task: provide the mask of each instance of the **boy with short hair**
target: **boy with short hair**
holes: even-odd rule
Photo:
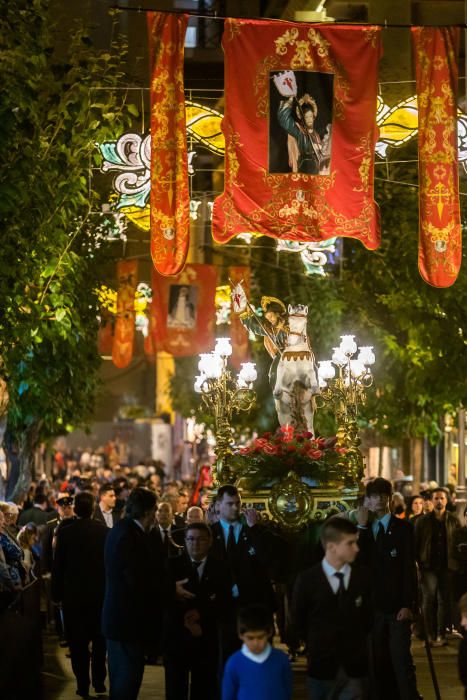
[[[359,552],[357,527],[346,518],[335,516],[326,521],[321,532],[321,541],[326,554],[321,562],[298,576],[293,595],[292,614],[293,626],[299,638],[307,643],[307,658],[308,692],[311,700],[325,700],[331,697],[336,699],[351,697],[356,700],[366,697],[366,678],[368,671],[367,641],[371,625],[371,598],[367,572],[361,568],[351,566]]]
[[[261,605],[251,605],[239,611],[238,620],[238,635],[243,644],[242,648],[229,658],[225,667],[222,689],[222,700],[279,700],[289,700],[292,696],[292,672],[287,655],[281,651],[272,647],[269,640],[273,633],[273,620],[269,611]]]

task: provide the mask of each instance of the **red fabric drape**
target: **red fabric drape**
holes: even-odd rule
[[[230,359],[233,367],[239,371],[242,363],[250,361],[250,350],[248,336],[248,332],[240,321],[239,315],[232,312],[230,317],[231,327],[230,332],[233,351]],[[251,271],[249,267],[245,266],[233,266],[228,269],[229,280],[234,288],[237,283],[241,283],[248,299],[250,295],[250,285]]]
[[[153,301],[150,312],[154,314],[153,323],[149,325],[152,329],[154,344],[158,351],[164,351],[176,356],[189,356],[213,350],[215,339],[215,294],[217,283],[217,270],[213,265],[187,264],[181,274],[173,278],[163,277],[153,270]]]
[[[377,137],[376,116],[378,62],[381,52],[380,31],[377,27],[326,26],[297,23],[227,19],[222,43],[225,55],[225,113],[223,128],[226,144],[225,192],[215,200],[213,215],[213,236],[217,242],[224,243],[234,236],[246,232],[256,232],[273,237],[314,242],[336,236],[358,237],[369,250],[377,248],[380,241],[378,209],[373,198],[373,171],[374,145]]]
[[[460,33],[460,28],[412,27],[412,34],[416,70],[418,113],[419,179],[419,270],[423,280],[436,287],[448,287],[454,283],[460,270],[462,250],[462,234],[460,218],[457,131],[457,96],[458,68],[457,61]]]
[[[176,275],[182,270],[188,253],[190,228],[187,154],[183,64],[185,34],[189,15],[148,12],[149,44],[152,76],[150,89],[151,105],[151,189],[150,202],[151,234],[151,255],[156,270],[162,275]]]
[[[137,284],[137,272],[138,268],[136,259],[129,261],[121,261],[117,263],[118,290],[117,297],[117,313],[112,350],[112,362],[119,368],[124,368],[130,363],[133,355],[133,346],[135,330],[135,320],[134,301]]]

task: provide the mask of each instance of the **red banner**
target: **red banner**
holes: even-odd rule
[[[230,359],[232,364],[235,369],[240,370],[241,363],[250,361],[250,350],[248,336],[248,331],[241,322],[238,314],[232,312],[230,316],[231,328],[230,333],[233,351]],[[251,271],[249,267],[243,266],[233,266],[228,269],[229,280],[233,289],[238,283],[242,283],[243,288],[248,298],[250,297],[250,285]]]
[[[101,318],[98,333],[98,351],[100,355],[108,356],[112,354],[113,347],[114,327],[114,320],[112,314],[106,309],[100,309],[100,316]]]
[[[153,296],[152,313],[156,314],[152,326],[154,333],[154,344],[158,351],[165,351],[175,356],[191,356],[214,349],[215,337],[215,295],[217,283],[217,272],[215,266],[198,264],[187,264],[181,274],[171,279],[162,276],[153,271]]]
[[[126,367],[131,361],[133,354],[133,346],[135,330],[135,316],[134,305],[135,293],[137,285],[137,260],[121,261],[117,263],[118,292],[117,295],[117,311],[113,344],[112,349],[112,360],[115,366],[122,368]]]
[[[151,255],[156,270],[162,275],[176,275],[183,269],[189,246],[190,223],[184,85],[183,63],[184,59],[184,44],[188,15],[148,12],[149,44],[152,76],[150,92],[151,102],[151,184],[150,207],[151,229]]]
[[[458,171],[457,112],[458,56],[460,32],[459,28],[412,27],[416,71],[418,110],[419,181],[419,270],[423,280],[436,287],[448,287],[456,281],[461,266],[462,248],[462,235],[460,215]]]
[[[368,249],[376,249],[380,242],[378,210],[373,198],[373,171],[374,145],[377,137],[376,116],[378,62],[381,52],[380,31],[377,27],[338,26],[227,19],[222,43],[225,55],[225,113],[223,128],[226,144],[225,193],[216,199],[213,214],[213,236],[217,242],[224,243],[234,236],[246,232],[255,232],[277,238],[305,241],[316,241],[338,236],[358,237]]]

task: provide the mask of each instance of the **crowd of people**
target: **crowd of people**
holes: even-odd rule
[[[167,480],[161,463],[149,461],[137,469],[99,463],[56,460],[53,479],[34,483],[24,503],[0,502],[0,638],[5,634],[7,617],[23,593],[35,584],[49,600],[60,645],[68,648],[79,697],[107,696],[115,700],[137,699],[146,664],[164,664],[166,700],[291,700],[293,664],[299,654],[306,654],[309,700],[360,698],[415,700],[420,697],[410,642],[417,636],[435,648],[460,640],[459,665],[462,682],[467,686],[467,654],[463,631],[467,626],[467,525],[456,516],[453,491],[436,485],[406,499],[383,477],[369,480],[355,510],[327,519],[316,534],[316,524],[288,537],[253,508],[243,508],[239,491],[229,484],[214,492],[206,472],[196,485]],[[10,660],[0,668],[0,695],[7,700],[22,696],[21,685],[31,683],[32,674],[14,675],[15,664]],[[287,653],[272,646],[278,635]]]

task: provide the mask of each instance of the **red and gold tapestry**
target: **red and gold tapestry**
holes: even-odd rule
[[[149,44],[152,77],[150,89],[151,107],[151,184],[150,207],[151,233],[151,255],[156,270],[163,275],[176,275],[182,270],[186,259],[189,245],[190,221],[185,108],[183,63],[184,59],[184,44],[188,15],[148,12]]]
[[[132,359],[133,353],[133,346],[135,330],[135,319],[134,302],[137,283],[138,264],[136,260],[129,260],[117,262],[117,277],[118,281],[117,304],[117,310],[114,336],[112,350],[112,361],[116,367],[121,368],[128,366]]]
[[[376,249],[380,242],[378,209],[373,197],[373,172],[374,146],[377,137],[376,118],[378,63],[381,53],[380,30],[376,27],[343,26],[227,19],[222,43],[225,56],[225,114],[223,125],[226,147],[225,192],[215,200],[213,215],[213,236],[217,242],[224,243],[239,233],[254,232],[272,237],[303,241],[318,241],[337,236],[357,237],[369,249]]]
[[[242,363],[250,361],[250,349],[248,335],[248,331],[243,325],[238,314],[232,312],[230,316],[230,333],[233,351],[231,358],[232,367],[240,371]],[[233,266],[228,268],[228,274],[230,283],[233,289],[239,283],[241,283],[247,297],[250,298],[250,287],[251,271],[249,267],[245,266]]]
[[[154,333],[154,344],[158,351],[164,351],[178,357],[195,355],[213,350],[215,341],[215,297],[217,282],[217,272],[215,266],[199,264],[187,264],[181,274],[171,279],[160,275],[153,270],[152,282],[153,286],[153,302],[150,309],[155,316],[152,326]]]
[[[98,353],[103,356],[108,356],[112,354],[114,333],[114,319],[111,313],[106,308],[101,308],[100,313],[100,324],[98,332]]]
[[[457,61],[460,33],[459,28],[412,27],[416,73],[418,110],[419,185],[419,270],[423,280],[436,287],[448,287],[454,283],[460,270],[462,251],[462,234],[460,218],[457,134],[457,98],[458,68]]]

